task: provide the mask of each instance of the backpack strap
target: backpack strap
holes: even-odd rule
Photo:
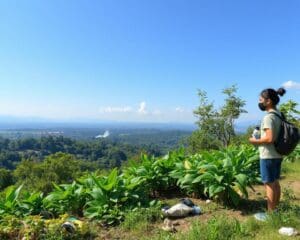
[[[283,121],[286,121],[286,119],[283,113],[281,112],[280,111],[281,115],[281,116],[276,112],[272,112],[274,111],[270,112],[267,114],[271,114],[275,115]]]

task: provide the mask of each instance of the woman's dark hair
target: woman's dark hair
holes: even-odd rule
[[[268,89],[264,89],[261,93],[260,96],[266,99],[270,99],[274,105],[277,105],[278,104],[280,100],[279,96],[283,96],[286,92],[287,91],[283,88],[279,88],[277,91],[273,89],[269,88]]]

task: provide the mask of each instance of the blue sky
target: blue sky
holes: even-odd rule
[[[149,122],[194,122],[193,110],[198,106],[197,89],[205,90],[210,100],[218,107],[223,103],[222,89],[237,83],[239,96],[247,102],[246,109],[249,113],[242,116],[240,121],[259,120],[262,114],[257,107],[258,94],[261,90],[268,87],[277,88],[284,85],[288,90],[281,102],[291,99],[300,103],[300,20],[299,16],[300,1],[296,0],[283,1],[269,0],[262,1],[256,0],[249,1],[231,0],[208,1],[156,0],[147,1],[139,0],[102,0],[76,1],[72,0],[18,1],[0,1],[0,116],[33,117],[69,121],[99,121],[103,120]]]

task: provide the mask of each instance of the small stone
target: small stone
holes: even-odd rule
[[[172,221],[170,219],[166,218],[164,221],[164,226],[161,228],[165,231],[172,232],[176,232],[176,230],[174,226]]]
[[[281,227],[279,230],[279,234],[289,236],[294,236],[298,235],[298,234],[297,230],[291,227]]]

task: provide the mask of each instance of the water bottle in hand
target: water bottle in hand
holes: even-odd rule
[[[258,139],[260,138],[260,129],[257,125],[257,128],[256,126],[253,132],[252,135],[253,138]]]

